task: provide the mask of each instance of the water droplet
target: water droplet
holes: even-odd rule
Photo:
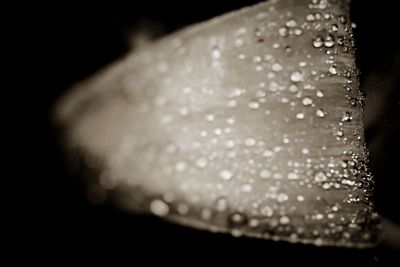
[[[219,175],[221,179],[222,178],[224,180],[230,180],[232,178],[233,174],[230,170],[225,169],[221,171],[220,171]]]
[[[217,199],[216,204],[216,210],[220,212],[222,212],[226,211],[228,207],[228,203],[225,197],[221,197]]]
[[[341,129],[339,129],[336,133],[337,136],[339,137],[343,137],[344,133],[345,132]]]
[[[339,31],[338,30],[338,25],[337,24],[333,24],[331,27],[331,30],[335,32]]]
[[[300,120],[304,119],[305,116],[303,112],[300,112],[296,114],[296,118]]]
[[[297,196],[297,201],[302,202],[305,200],[304,196],[300,195]]]
[[[280,224],[288,224],[290,221],[289,217],[285,216],[281,216],[279,220]]]
[[[306,15],[306,20],[311,22],[314,21],[315,21],[315,17],[314,14],[311,13]]]
[[[302,154],[306,155],[309,154],[309,149],[305,148],[302,149]]]
[[[287,201],[288,199],[288,195],[284,193],[280,193],[276,196],[278,197],[276,198],[278,202],[282,202],[280,203]]]
[[[212,211],[210,209],[206,208],[204,208],[203,210],[202,208],[201,214],[201,218],[204,220],[208,220],[210,219],[212,215]]]
[[[289,20],[285,23],[286,27],[293,28],[297,26],[297,24],[296,20],[292,19]]]
[[[322,98],[324,95],[322,91],[320,90],[319,89],[316,93],[316,96],[320,98]]]
[[[316,112],[316,116],[320,118],[326,117],[325,116],[325,111],[322,109],[318,109]]]
[[[335,65],[331,65],[333,66],[330,66],[329,71],[329,73],[333,74],[331,75],[336,75],[337,73],[337,67]]]
[[[252,190],[252,185],[247,183],[245,184],[243,184],[241,188],[241,191],[245,193],[250,193]]]
[[[350,112],[346,111],[342,113],[344,114],[343,115],[341,119],[342,122],[348,122],[352,121],[352,116]]]
[[[256,144],[256,140],[253,138],[246,138],[245,141],[245,145],[248,146],[252,146]]]
[[[168,215],[170,209],[169,208],[168,204],[161,200],[157,199],[154,199],[150,204],[150,211],[155,215],[162,217]]]
[[[295,30],[293,31],[296,36],[300,36],[302,33],[303,31],[299,28],[295,28],[297,29],[293,29]]]
[[[251,218],[253,219],[250,219],[249,224],[250,227],[254,228],[258,226],[259,224],[259,220],[255,218]]]
[[[326,175],[322,172],[318,172],[314,177],[314,180],[317,182],[323,182],[327,180],[327,179]]]
[[[218,47],[214,47],[212,50],[212,57],[215,61],[216,60],[220,59],[221,55],[221,52],[219,48]]]
[[[234,225],[242,225],[246,222],[246,218],[245,215],[242,214],[238,212],[236,212],[232,214],[229,219],[230,223]]]
[[[309,97],[304,97],[302,101],[303,105],[305,106],[309,106],[313,104],[313,100]]]
[[[302,82],[304,80],[304,76],[300,71],[296,71],[292,73],[290,77],[291,81],[297,83]]]
[[[184,203],[180,203],[177,207],[177,209],[178,213],[182,215],[186,215],[189,211],[189,207],[188,205]]]
[[[229,149],[231,149],[235,147],[235,141],[233,140],[227,140],[225,143],[225,147]]]
[[[271,217],[273,214],[274,213],[272,208],[269,206],[263,206],[260,210],[260,214],[263,216],[267,217]]]
[[[180,161],[176,163],[175,166],[175,170],[178,172],[182,172],[186,169],[187,165],[186,162]]]
[[[264,150],[263,155],[265,157],[273,157],[274,153],[273,151],[269,150]]]
[[[299,89],[298,88],[295,84],[291,84],[293,85],[290,85],[288,89],[289,89],[289,92],[293,93],[297,93]]]
[[[278,72],[282,70],[283,69],[281,64],[277,63],[273,63],[275,64],[272,64],[272,69],[273,71]]]
[[[197,167],[201,168],[205,168],[207,166],[208,162],[206,158],[202,157],[201,157],[197,159],[196,162],[195,161]]]
[[[279,29],[278,32],[280,36],[285,37],[288,35],[288,31],[286,27],[283,27]]]
[[[257,101],[250,101],[248,105],[249,108],[252,109],[258,109],[260,105]]]
[[[228,101],[228,107],[232,108],[236,108],[238,104],[236,100],[235,99],[231,99],[233,100]]]
[[[299,178],[297,174],[293,172],[290,172],[288,175],[288,179],[291,180],[297,180]]]
[[[321,36],[317,36],[314,40],[313,38],[312,44],[315,48],[319,48],[323,46],[322,45],[324,44],[324,41],[322,37]]]
[[[214,121],[215,117],[213,114],[207,114],[206,116],[206,120],[210,122]]]
[[[324,44],[324,46],[330,48],[334,46],[335,44],[335,40],[333,36],[329,34],[325,37]]]
[[[263,179],[267,179],[271,177],[271,173],[270,171],[266,169],[262,169],[259,174],[259,176]]]

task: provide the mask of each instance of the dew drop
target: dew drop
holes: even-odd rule
[[[214,47],[212,50],[212,58],[215,60],[217,60],[221,58],[221,52],[219,48],[218,47]]]
[[[302,202],[305,200],[304,196],[300,195],[297,196],[297,201]]]
[[[176,163],[175,166],[175,170],[178,172],[182,172],[186,169],[187,165],[186,162],[180,161]]]
[[[287,201],[288,199],[288,195],[283,193],[281,193],[277,195],[277,201],[281,203]]]
[[[300,71],[296,71],[292,73],[290,77],[291,81],[297,83],[302,82],[304,80],[304,76]]]
[[[246,217],[242,214],[238,212],[233,213],[230,217],[229,220],[232,223],[230,224],[237,225],[241,225],[245,223],[246,221]]]
[[[231,149],[235,147],[235,141],[233,140],[227,140],[225,143],[225,147],[229,149]]]
[[[267,179],[271,177],[271,172],[269,171],[270,170],[264,169],[260,171],[259,176],[263,179]]]
[[[287,27],[292,28],[296,27],[297,25],[297,24],[296,20],[292,19],[288,20],[285,24]]]
[[[319,89],[316,93],[316,96],[320,98],[322,98],[324,95],[322,91],[320,90]]]
[[[227,210],[228,206],[228,203],[226,199],[227,198],[221,197],[219,198],[218,198],[216,202],[216,206],[215,206],[217,211],[222,212],[226,210]]]
[[[316,116],[320,118],[326,117],[325,116],[325,111],[322,109],[318,109],[316,112]]]
[[[334,46],[335,45],[335,41],[333,36],[329,34],[325,37],[324,44],[324,46],[330,48]]]
[[[206,158],[202,157],[201,157],[197,159],[196,162],[195,161],[197,167],[201,168],[205,168],[207,166],[208,162]]]
[[[287,216],[281,216],[279,220],[280,224],[288,224],[290,221],[289,217]]]
[[[337,67],[335,65],[331,65],[333,66],[330,66],[329,71],[330,74],[335,75],[337,74]]]
[[[322,172],[318,172],[314,177],[314,180],[317,182],[323,182],[327,180],[327,179],[326,175]]]
[[[266,150],[263,152],[263,156],[266,157],[273,157],[274,153],[274,152],[270,150]]]
[[[293,93],[297,93],[299,90],[297,86],[293,84],[291,85],[290,85],[288,89],[289,89],[289,92]]]
[[[210,122],[214,121],[215,117],[213,114],[207,114],[206,116],[206,120]]]
[[[248,105],[249,108],[254,110],[259,108],[260,104],[256,101],[250,101]]]
[[[273,214],[274,213],[272,208],[269,206],[263,206],[260,210],[260,214],[266,217],[271,217]]]
[[[232,178],[233,174],[230,170],[225,169],[221,171],[220,171],[219,175],[221,179],[222,178],[224,180],[230,180]]]
[[[315,17],[314,14],[311,13],[306,15],[306,20],[311,22],[314,21],[315,21]]]
[[[245,141],[245,145],[248,146],[254,146],[256,144],[256,140],[253,138],[246,138]]]
[[[278,72],[282,70],[283,69],[281,64],[277,63],[273,63],[275,64],[272,64],[272,69],[273,71]]]
[[[252,190],[252,185],[247,183],[243,185],[242,184],[241,191],[245,193],[250,193]]]
[[[303,105],[305,106],[309,106],[313,104],[313,100],[309,97],[304,97],[302,100]]]
[[[278,34],[283,37],[286,37],[288,35],[288,31],[286,27],[283,27],[278,30]]]
[[[303,112],[300,112],[296,114],[296,118],[300,120],[303,120],[305,116]]]
[[[313,38],[312,44],[315,48],[319,48],[322,47],[323,43],[324,45],[324,39],[323,41],[322,37],[318,36],[314,39]]]
[[[168,215],[170,209],[169,208],[168,204],[161,200],[157,199],[154,199],[150,204],[150,211],[155,215],[162,217]]]
[[[339,137],[343,137],[344,135],[344,131],[341,129],[339,129],[336,133],[337,136]]]
[[[352,116],[350,112],[346,111],[342,113],[344,114],[343,115],[341,119],[342,122],[351,122],[352,120]]]
[[[297,174],[293,172],[290,172],[288,175],[288,179],[291,180],[297,180],[299,178]]]

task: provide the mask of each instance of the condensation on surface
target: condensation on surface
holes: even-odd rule
[[[120,205],[135,212],[147,212],[182,224],[213,231],[229,232],[235,236],[247,236],[277,240],[335,246],[366,247],[376,243],[378,235],[378,218],[372,207],[371,195],[373,179],[366,166],[367,156],[364,142],[362,122],[362,97],[358,89],[357,71],[354,64],[354,45],[346,1],[311,0],[307,1],[274,0],[238,11],[186,29],[170,36],[147,48],[130,55],[96,77],[80,85],[62,101],[57,110],[57,119],[64,128],[69,149],[78,149],[86,159],[87,164],[99,171],[98,184],[110,192],[118,192]]]

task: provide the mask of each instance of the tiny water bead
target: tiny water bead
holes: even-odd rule
[[[272,208],[271,207],[266,205],[267,206],[263,206],[260,210],[260,214],[263,216],[268,217],[272,217],[274,212]]]
[[[197,159],[196,162],[195,161],[197,167],[201,168],[205,168],[207,166],[208,162],[206,158],[202,157],[201,157]]]
[[[268,169],[264,169],[260,171],[259,175],[262,179],[266,179],[270,178],[272,174],[271,171],[267,170]]]
[[[332,48],[335,44],[335,40],[333,36],[329,34],[325,37],[324,44],[324,46],[328,48]]]
[[[329,67],[329,73],[333,75],[336,75],[338,73],[337,68],[335,65],[333,65]]]
[[[305,116],[303,112],[300,112],[296,114],[296,118],[300,120],[303,120]]]
[[[316,116],[320,118],[326,117],[325,116],[325,111],[322,109],[318,109],[316,112]]]
[[[312,44],[315,48],[319,48],[323,46],[324,45],[324,41],[322,37],[321,36],[317,36],[314,40],[313,38]]]
[[[217,199],[216,203],[216,207],[215,207],[217,211],[222,212],[223,212],[228,209],[228,202],[226,198],[225,197],[221,197]]]
[[[291,28],[293,28],[297,26],[297,24],[296,20],[292,19],[289,20],[285,23],[286,27]]]
[[[250,101],[248,105],[249,108],[254,110],[259,108],[260,107],[260,103],[256,101]]]
[[[233,173],[229,170],[225,169],[221,171],[220,171],[219,175],[221,179],[222,178],[224,180],[229,180],[233,177]]]
[[[280,224],[288,224],[290,221],[289,217],[287,216],[281,216],[279,220]]]
[[[304,77],[303,73],[299,71],[294,71],[296,72],[293,72],[290,76],[291,81],[295,83],[298,83],[304,81]]]
[[[302,100],[303,105],[306,106],[311,106],[313,104],[313,100],[309,97],[304,97]]]
[[[342,122],[348,122],[352,121],[352,116],[350,112],[346,111],[344,111],[341,119]]]
[[[219,47],[213,47],[212,52],[212,58],[215,60],[217,60],[221,58],[221,49],[220,51]]]
[[[169,214],[170,209],[168,205],[168,204],[163,201],[158,199],[154,199],[150,204],[150,210],[153,214],[158,216],[163,217]]]

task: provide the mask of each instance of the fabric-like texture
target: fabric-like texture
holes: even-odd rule
[[[260,238],[333,246],[366,247],[376,244],[379,234],[378,217],[374,212],[371,198],[373,179],[366,166],[367,154],[364,143],[362,120],[362,96],[359,92],[349,11],[346,1],[308,0],[277,0],[258,4],[185,29],[130,55],[76,87],[56,107],[56,121],[64,130],[67,149],[75,149],[86,158],[86,164],[98,171],[95,187],[114,194],[121,206],[136,212],[149,212],[173,221],[198,228]]]

